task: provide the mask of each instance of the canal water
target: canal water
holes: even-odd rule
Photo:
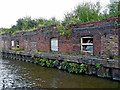
[[[82,75],[78,75],[72,74],[52,68],[42,67],[38,65],[32,63],[15,60],[1,59],[0,60],[0,89],[7,88],[116,88],[120,87],[120,82],[115,81],[107,79],[99,78],[98,78],[94,76]]]

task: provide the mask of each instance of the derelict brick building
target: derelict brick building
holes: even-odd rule
[[[119,18],[117,17],[113,17],[104,20],[92,22],[75,24],[76,25],[69,25],[69,29],[72,30],[72,33],[70,37],[69,38],[66,36],[60,36],[59,32],[60,31],[56,29],[54,25],[50,27],[40,27],[37,29],[33,31],[26,31],[19,32],[13,35],[9,33],[10,34],[1,34],[0,37],[0,45],[2,49],[6,49],[23,48],[27,51],[33,51],[40,50],[38,51],[56,52],[63,53],[67,52],[72,53],[76,53],[78,54],[82,52],[100,56],[103,55],[113,54],[116,55],[120,55],[120,33],[119,28],[117,24],[119,23]]]

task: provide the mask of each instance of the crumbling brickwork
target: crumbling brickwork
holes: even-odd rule
[[[14,48],[16,48],[16,42],[19,41],[19,48],[24,48],[24,50],[29,51],[35,51],[37,50],[51,52],[51,39],[53,38],[57,38],[58,40],[58,52],[63,53],[67,52],[70,53],[75,53],[79,54],[82,52],[81,47],[81,38],[84,37],[93,37],[93,55],[99,55],[97,56],[103,55],[107,55],[111,53],[115,55],[120,55],[120,33],[119,29],[115,24],[116,19],[118,19],[118,17],[113,17],[105,20],[98,21],[86,23],[81,23],[73,25],[69,25],[69,29],[73,32],[72,33],[70,37],[65,36],[61,36],[59,33],[59,30],[58,30],[54,28],[56,26],[46,27],[40,27],[36,30],[32,31],[26,31],[19,32],[14,35],[10,34],[2,34],[2,40],[0,40],[0,44],[1,42],[5,42],[2,44],[4,44],[2,48],[10,49],[11,47],[11,41],[14,40],[15,42]],[[5,44],[6,42],[7,46]]]

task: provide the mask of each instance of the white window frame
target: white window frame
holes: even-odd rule
[[[81,37],[81,51],[84,52],[93,53],[93,51],[87,51],[83,50],[83,46],[93,46],[93,43],[83,43],[83,39],[86,38],[92,38],[93,40],[93,37]]]

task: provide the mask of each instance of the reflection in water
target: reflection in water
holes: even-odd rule
[[[8,87],[13,87],[14,81],[14,74],[12,74],[12,70],[7,69],[10,67],[6,67],[5,63],[6,64],[10,62],[9,61],[5,62],[7,61],[0,60],[0,89]]]
[[[115,81],[110,80],[101,78],[97,78],[93,76],[83,75],[78,75],[70,74],[62,71],[56,70],[58,69],[42,67],[38,65],[26,62],[16,60],[12,60],[0,59],[0,89],[5,88],[20,88],[24,87],[31,88],[118,88],[119,85],[120,87],[120,83],[119,83]]]

